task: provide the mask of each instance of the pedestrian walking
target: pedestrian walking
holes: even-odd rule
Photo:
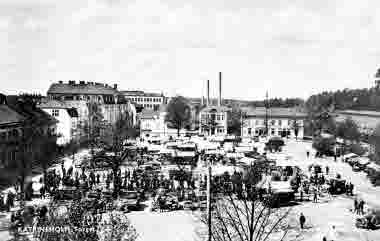
[[[307,157],[308,159],[310,155],[310,151],[308,149],[306,152]]]
[[[306,219],[303,213],[301,213],[299,218],[300,224],[301,229],[304,229],[304,226]]]
[[[363,199],[359,202],[359,208],[361,215],[364,215],[364,205],[365,203]]]
[[[354,204],[354,212],[355,214],[359,214],[358,211],[358,201],[355,197]]]
[[[303,201],[303,191],[301,187],[300,192],[300,200]]]
[[[329,166],[327,166],[325,167],[326,175],[329,175]]]
[[[318,195],[317,189],[314,189],[314,193],[313,202],[316,203],[317,203]]]

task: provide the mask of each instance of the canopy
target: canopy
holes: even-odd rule
[[[358,163],[362,165],[366,165],[370,163],[370,162],[369,158],[365,157],[360,157],[354,160],[358,161]]]
[[[242,153],[237,153],[233,152],[231,153],[226,153],[226,157],[229,158],[243,158],[244,156],[244,154]]]
[[[375,169],[373,170],[380,171],[380,166],[372,162],[368,164],[367,167],[368,168]]]
[[[358,155],[353,153],[350,153],[342,156],[344,159],[349,158],[358,157]]]

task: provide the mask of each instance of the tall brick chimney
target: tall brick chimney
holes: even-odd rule
[[[223,73],[219,72],[219,84],[218,99],[218,106],[221,106],[222,102],[221,91],[222,93],[222,74]]]

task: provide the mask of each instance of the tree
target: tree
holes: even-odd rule
[[[230,134],[235,134],[233,135],[240,136],[241,134],[241,129],[242,121],[241,123],[242,115],[243,114],[241,110],[241,109],[237,107],[234,107],[229,111],[228,116],[228,128],[227,132]]]
[[[172,98],[169,103],[167,107],[167,113],[165,117],[165,122],[167,122],[168,123],[170,127],[175,128],[177,131],[177,136],[179,136],[180,130],[188,125],[191,119],[191,114],[187,99],[181,96],[177,96],[173,98]]]
[[[238,175],[233,175],[234,185],[234,190],[226,192],[226,195],[216,201],[212,212],[211,229],[212,240],[217,241],[255,241],[277,240],[283,240],[290,228],[288,221],[288,216],[291,210],[290,208],[282,209],[273,208],[270,204],[270,201],[273,197],[270,192],[267,196],[261,197],[263,185],[259,184],[263,179],[261,178],[266,169],[262,164],[254,164],[249,169],[243,178],[238,178]],[[207,216],[203,214],[202,221],[207,224]],[[245,193],[239,188],[243,183],[245,187]],[[239,184],[235,182],[244,182]],[[236,198],[235,194],[238,194]]]
[[[130,134],[130,126],[126,115],[121,115],[121,117],[117,120],[115,124],[108,126],[105,130],[105,132],[101,139],[101,142],[106,145],[107,149],[111,151],[113,155],[110,159],[105,159],[111,162],[114,178],[113,177],[114,191],[114,197],[117,197],[120,187],[121,182],[121,178],[118,174],[120,169],[121,164],[126,157],[125,154],[129,154],[124,151],[124,145],[123,147],[124,142]]]
[[[118,213],[108,213],[101,215],[93,215],[90,211],[85,209],[83,204],[79,201],[76,201],[66,208],[60,208],[54,203],[50,205],[47,215],[44,219],[37,224],[37,228],[33,230],[35,239],[43,241],[58,241],[62,240],[73,241],[135,241],[138,235],[126,216]],[[41,231],[40,227],[51,227],[64,228],[60,232],[54,231],[50,232],[46,231]]]
[[[315,149],[321,154],[331,155],[333,151],[333,149],[335,142],[335,138],[332,136],[327,138],[325,137],[319,136],[313,139],[313,143],[312,145],[314,149]]]
[[[378,124],[373,132],[369,138],[370,142],[372,147],[373,159],[379,163],[380,163],[380,124]]]
[[[346,118],[343,122],[339,123],[338,123],[336,131],[336,136],[342,138],[344,141],[345,144],[347,140],[350,141],[359,141],[361,135],[358,128],[357,124],[351,119],[353,118]]]

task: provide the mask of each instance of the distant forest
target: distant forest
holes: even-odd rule
[[[369,89],[348,89],[340,90],[333,92],[325,92],[315,95],[310,96],[306,102],[305,105],[306,108],[311,111],[336,110],[350,109],[355,110],[363,110],[380,111],[380,88],[371,88]]]

